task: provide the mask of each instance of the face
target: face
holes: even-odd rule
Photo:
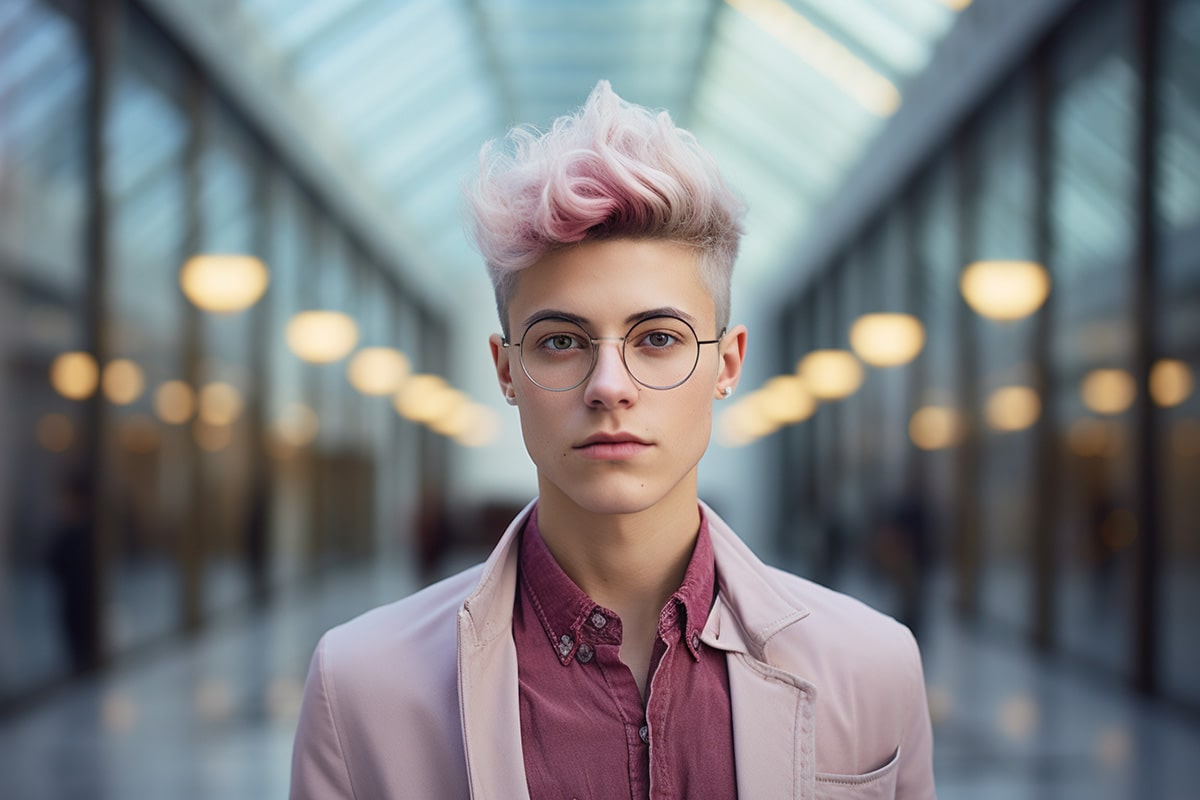
[[[699,256],[691,247],[652,239],[585,242],[553,253],[518,273],[508,312],[513,341],[520,340],[530,323],[549,314],[577,319],[590,336],[601,339],[593,372],[576,388],[556,393],[536,386],[522,370],[518,347],[503,347],[500,336],[492,336],[491,345],[501,389],[517,402],[525,445],[537,468],[542,502],[562,502],[595,514],[630,514],[651,509],[668,498],[696,497],[696,466],[710,439],[713,401],[738,382],[747,333],[742,325],[730,330],[718,343],[701,345],[695,372],[684,384],[665,390],[647,389],[632,378],[622,360],[620,339],[638,319],[667,310],[691,324],[700,340],[716,339],[714,302],[700,278]]]

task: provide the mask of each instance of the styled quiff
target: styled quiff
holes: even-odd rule
[[[489,140],[480,152],[478,177],[465,188],[467,213],[476,243],[486,262],[504,334],[509,335],[507,310],[517,271],[530,266],[552,251],[588,240],[631,239],[665,240],[694,247],[699,251],[702,277],[715,303],[718,331],[729,325],[731,274],[742,232],[743,205],[723,181],[715,162],[688,131],[676,127],[666,111],[657,113],[623,100],[602,79],[576,113],[558,118],[546,133],[524,125],[511,129],[502,144]]]

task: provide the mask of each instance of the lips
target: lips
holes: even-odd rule
[[[575,445],[574,449],[584,457],[600,460],[624,460],[635,456],[651,447],[649,443],[631,434],[617,433],[598,433],[589,437],[579,444]]]

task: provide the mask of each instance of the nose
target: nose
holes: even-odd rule
[[[636,401],[640,389],[627,369],[622,357],[622,340],[599,340],[596,344],[596,362],[592,372],[585,383],[585,402],[590,406],[598,408],[613,408],[630,405]]]

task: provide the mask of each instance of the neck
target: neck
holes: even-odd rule
[[[668,597],[676,591],[681,583],[693,550],[700,525],[699,507],[693,483],[691,491],[676,492],[649,509],[625,514],[606,514],[591,512],[578,506],[554,487],[543,485],[539,494],[538,527],[551,553],[567,575],[593,600],[630,621],[638,617],[655,619]]]

